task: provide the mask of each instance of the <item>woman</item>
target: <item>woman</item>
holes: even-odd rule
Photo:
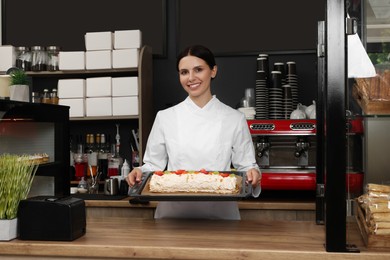
[[[181,85],[188,94],[187,99],[175,106],[158,112],[148,140],[144,158],[144,165],[131,171],[127,179],[130,187],[141,180],[142,172],[167,169],[171,171],[180,169],[191,170],[197,170],[204,169],[208,170],[229,171],[232,164],[239,171],[246,171],[247,179],[257,191],[259,196],[261,174],[255,159],[254,149],[251,137],[246,124],[245,116],[240,112],[220,102],[216,97],[211,94],[211,82],[217,74],[217,67],[214,56],[210,50],[203,46],[197,45],[187,48],[178,55],[177,62],[177,68]],[[240,219],[237,202],[228,201],[222,202],[159,202],[154,218],[196,218],[219,219]]]

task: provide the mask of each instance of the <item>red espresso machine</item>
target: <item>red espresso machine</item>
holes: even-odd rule
[[[288,120],[270,120],[246,120],[252,137],[256,155],[256,160],[262,171],[262,190],[286,190],[317,191],[316,178],[316,120],[310,119]],[[347,167],[347,180],[348,190],[358,194],[362,190],[363,180],[361,146],[361,134],[363,133],[361,120],[348,121],[347,132],[348,144]]]

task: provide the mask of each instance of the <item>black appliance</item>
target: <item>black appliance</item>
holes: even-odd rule
[[[29,198],[20,202],[18,210],[18,219],[19,239],[24,240],[42,240],[65,241],[71,241],[83,236],[86,232],[86,221],[85,202],[81,199],[70,197],[38,196]]]

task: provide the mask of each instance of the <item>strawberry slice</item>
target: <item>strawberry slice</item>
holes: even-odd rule
[[[162,171],[156,171],[153,173],[159,176],[161,176],[165,173]]]
[[[186,173],[186,170],[179,169],[178,171],[177,169],[175,173],[179,175],[182,174]]]
[[[220,173],[220,176],[224,177],[228,177],[231,175],[228,173]]]
[[[203,169],[201,169],[198,171],[204,174],[208,174],[209,172],[202,168]]]

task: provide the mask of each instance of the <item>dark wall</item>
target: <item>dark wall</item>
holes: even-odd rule
[[[74,0],[60,1],[54,5],[51,0],[2,0],[3,8],[3,44],[10,44],[15,46],[54,45],[64,46],[63,50],[84,50],[83,36],[85,32],[142,28],[144,43],[154,47],[153,71],[154,105],[155,112],[185,99],[186,94],[180,85],[175,67],[178,50],[191,38],[194,43],[207,43],[211,40],[209,48],[217,54],[216,60],[219,67],[217,78],[213,82],[212,91],[220,100],[233,107],[237,105],[244,94],[245,88],[255,88],[256,58],[259,53],[269,53],[270,65],[275,62],[296,61],[299,80],[299,101],[304,104],[310,104],[317,94],[317,87],[315,40],[316,16],[321,20],[325,14],[325,0],[301,0],[289,1],[286,5],[282,0],[272,1],[244,0],[235,2],[218,0],[213,1],[211,6],[207,5],[207,0],[193,2],[182,0],[113,0],[109,2],[86,0],[80,1]],[[230,39],[225,35],[231,32],[232,40],[224,44],[218,43],[218,34],[223,39]],[[234,12],[236,6],[238,12],[233,16],[224,11]],[[242,41],[232,38],[242,33]],[[316,10],[308,14],[305,10],[309,7]],[[218,4],[224,4],[223,8],[218,9]],[[254,7],[260,11],[247,10]],[[192,13],[191,5],[197,8]],[[298,49],[301,42],[302,50]],[[134,11],[136,6],[140,11]],[[206,35],[213,35],[213,39]],[[252,40],[259,44],[253,44]],[[214,35],[209,33],[215,31]]]
[[[316,66],[317,56],[315,50],[289,51],[283,49],[278,51],[260,51],[256,53],[243,53],[243,55],[217,55],[216,61],[219,68],[217,77],[212,84],[212,91],[221,101],[235,108],[244,94],[245,88],[254,88],[255,84],[256,70],[256,58],[259,53],[265,53],[269,54],[271,65],[275,62],[295,61],[297,64],[297,68],[299,80],[299,101],[304,104],[310,104],[317,96],[317,83]],[[177,1],[171,0],[167,0],[167,58],[155,58],[153,62],[154,78],[154,106],[156,111],[181,101],[186,97],[186,93],[179,83],[178,75],[176,69],[176,57],[179,47],[179,28],[178,24],[179,18]],[[272,38],[279,39],[279,35],[270,35],[264,35],[269,42]],[[302,13],[301,6],[296,10]],[[210,21],[210,27],[213,27],[213,21]],[[217,12],[214,19],[219,19]],[[202,14],[199,14],[199,19],[202,19]],[[312,41],[312,36],[307,40]],[[317,1],[321,4],[325,1]],[[194,21],[194,27],[198,23]],[[193,28],[187,28],[189,32]],[[323,8],[325,14],[325,4]],[[281,32],[275,32],[275,34],[279,34]]]

